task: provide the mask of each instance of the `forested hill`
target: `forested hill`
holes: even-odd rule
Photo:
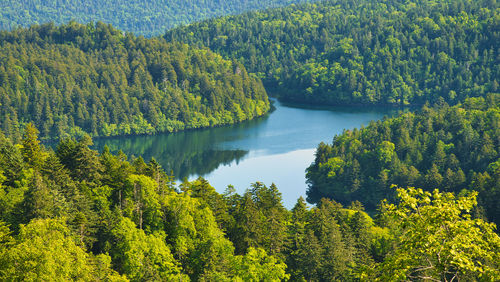
[[[329,0],[313,4],[304,4],[208,20],[168,31],[165,36],[169,40],[208,46],[212,50],[229,58],[235,58],[244,64],[250,72],[259,73],[269,91],[275,91],[283,100],[325,104],[423,104],[427,101],[436,102],[440,96],[453,105],[466,97],[483,96],[488,92],[499,92],[500,62],[500,4],[496,1],[483,0],[477,1],[466,0],[428,1]]]
[[[25,27],[34,24],[42,24],[48,22],[53,22],[57,24],[65,24],[72,19],[82,23],[102,21],[114,25],[119,29],[147,36],[153,36],[162,34],[168,29],[179,25],[214,17],[240,13],[250,10],[282,6],[302,2],[311,2],[307,0],[218,0],[214,1],[196,0],[187,1],[179,0],[88,0],[84,1],[72,0],[1,0],[0,4],[0,29],[10,30],[18,26]]]
[[[79,140],[63,139],[53,151],[40,146],[35,128],[28,123],[20,143],[14,144],[0,132],[0,281],[40,280],[45,281],[278,281],[385,281],[418,280],[421,276],[435,280],[498,281],[500,277],[500,238],[494,231],[494,226],[470,214],[476,210],[476,193],[464,193],[460,196],[442,192],[425,193],[417,189],[399,189],[396,204],[386,203],[376,220],[367,215],[358,201],[346,207],[333,201],[324,199],[310,209],[301,197],[291,212],[284,208],[278,188],[273,184],[269,186],[256,182],[240,196],[230,187],[221,195],[203,178],[176,186],[154,159],[146,163],[141,157],[128,161],[123,152],[113,156],[106,148],[100,154],[90,149],[91,139],[86,137]]]
[[[372,123],[367,127],[359,130],[347,131],[335,137],[332,144],[321,144],[317,147],[315,162],[307,169],[307,178],[309,183],[308,198],[311,202],[319,202],[321,198],[327,197],[343,203],[349,203],[354,200],[359,200],[370,210],[375,210],[381,199],[390,199],[395,195],[391,185],[410,186],[420,187],[429,190],[436,188],[445,191],[459,193],[464,189],[479,191],[479,204],[484,210],[484,215],[496,224],[500,224],[500,207],[498,203],[500,195],[500,94],[479,98],[469,98],[462,104],[450,107],[444,103],[433,108],[425,107],[418,113],[405,113],[398,117]]]
[[[147,39],[124,33],[102,23],[82,25],[73,22],[57,27],[52,23],[9,32],[0,32],[0,126],[6,134],[18,140],[24,123],[33,122],[40,129],[42,138],[52,137],[77,136],[88,133],[94,136],[106,136],[165,132],[235,123],[262,115],[268,111],[269,105],[267,95],[259,79],[249,74],[240,63],[228,61],[209,51],[195,49],[180,43],[168,43],[162,38]]]

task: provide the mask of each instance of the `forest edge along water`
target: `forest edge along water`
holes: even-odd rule
[[[397,113],[397,109],[348,107],[312,107],[284,104],[273,98],[274,110],[265,116],[235,125],[154,135],[107,138],[94,140],[94,148],[101,151],[106,144],[113,153],[122,150],[128,157],[141,156],[147,161],[154,157],[166,172],[172,172],[178,181],[185,179],[192,180],[202,176],[219,192],[223,193],[228,185],[233,185],[237,193],[243,193],[253,183],[259,181],[267,185],[275,183],[282,193],[284,205],[288,208],[292,208],[299,196],[305,196],[307,185],[305,181],[305,169],[313,162],[315,149],[320,142],[331,142],[335,134],[339,134],[345,129],[355,128]]]

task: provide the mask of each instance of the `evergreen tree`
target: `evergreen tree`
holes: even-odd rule
[[[43,161],[43,155],[39,143],[38,137],[39,131],[34,127],[32,123],[28,123],[25,128],[23,137],[22,142],[22,147],[21,151],[23,155],[24,160],[27,164],[35,169],[40,169],[41,164]]]

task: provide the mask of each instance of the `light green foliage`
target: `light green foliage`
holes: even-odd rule
[[[183,265],[186,272],[194,279],[205,276],[211,276],[219,273],[222,275],[230,270],[230,260],[233,254],[234,249],[230,241],[225,238],[223,233],[219,228],[210,208],[205,206],[197,199],[193,198],[186,194],[178,194],[171,192],[164,198],[163,207],[165,218],[168,223],[166,227],[168,242],[172,244],[172,250],[175,256]]]
[[[396,204],[384,204],[384,216],[390,217],[394,222],[393,231],[396,237],[396,249],[385,260],[379,268],[382,280],[418,280],[423,279],[447,281],[458,280],[475,280],[496,281],[500,279],[500,237],[494,232],[495,225],[476,218],[472,218],[470,213],[477,204],[476,200],[477,192],[473,192],[466,196],[457,197],[450,193],[442,193],[437,190],[430,192],[425,192],[421,189],[410,188],[406,189],[399,188],[397,191],[400,202]]]
[[[462,280],[498,280],[499,240],[492,225],[478,219],[483,210],[474,206],[476,193],[462,197],[414,189],[400,190],[400,199],[394,204],[385,204],[375,220],[369,216],[360,202],[354,201],[347,207],[324,198],[310,210],[301,198],[291,212],[283,207],[281,195],[276,186],[256,182],[240,197],[231,185],[222,196],[203,178],[181,184],[178,191],[170,177],[153,158],[147,165],[142,158],[136,158],[131,165],[123,153],[112,155],[106,147],[101,155],[89,148],[93,141],[87,136],[78,141],[62,139],[55,153],[41,146],[35,151],[44,152],[39,164],[33,166],[31,157],[24,159],[18,144],[14,145],[0,133],[0,270],[0,280],[93,281],[98,280],[121,281],[128,279],[135,281],[280,281],[289,279],[293,281],[382,280],[412,279],[419,275],[441,280],[450,279],[455,275]],[[438,111],[424,107],[425,116],[405,115],[395,120],[387,120],[390,126],[374,123],[365,130],[348,131],[334,140],[335,146],[320,144],[315,160],[322,165],[321,174],[311,170],[307,177],[318,176],[327,181],[347,180],[351,192],[358,177],[374,175],[380,178],[367,178],[378,190],[391,181],[395,170],[402,179],[408,171],[419,181],[443,174],[441,181],[450,191],[470,180],[471,188],[495,197],[498,186],[499,168],[496,152],[495,122],[499,120],[494,100],[490,97],[487,105],[485,99],[467,100],[464,106],[450,108],[445,105]],[[423,164],[414,162],[415,166],[428,168],[428,173],[422,175],[411,165],[407,170],[400,159],[401,149],[408,154],[404,159],[418,158]],[[450,127],[462,129],[458,139],[454,139],[442,117],[449,115],[459,116]],[[426,162],[406,144],[426,147],[433,161]],[[483,198],[483,206],[489,214],[495,213],[498,198]],[[465,176],[461,167],[477,165],[485,170]],[[421,129],[425,145],[417,145],[410,134]],[[474,158],[464,165],[462,151],[473,152]],[[37,140],[36,131],[24,140]],[[340,192],[343,186],[339,181],[333,188]],[[404,124],[404,129],[392,126],[391,122]],[[362,189],[365,179],[358,182],[358,189]],[[477,218],[469,215],[472,210]]]
[[[24,200],[26,190],[28,189],[28,185],[23,185],[19,187],[10,187],[6,185],[1,185],[8,179],[0,168],[0,216],[1,220],[11,223],[19,222],[20,220],[21,207]]]
[[[56,153],[48,151],[36,169],[23,170],[23,165],[30,162],[31,158],[23,159],[20,151],[7,140],[0,147],[0,185],[1,219],[12,225],[13,233],[3,224],[0,228],[0,266],[0,271],[5,279],[46,280],[115,280],[126,279],[111,269],[111,264],[121,274],[134,281],[155,280],[200,280],[204,281],[261,280],[280,280],[286,278],[284,262],[260,249],[246,252],[241,256],[235,256],[232,242],[227,239],[221,227],[232,227],[233,218],[228,209],[230,201],[216,192],[203,178],[191,183],[184,183],[180,195],[173,187],[172,176],[168,176],[154,159],[147,164],[140,158],[131,165],[124,154],[112,155],[107,149],[100,155],[88,147],[93,143],[90,138],[84,136],[81,140],[65,139],[58,144]],[[277,206],[286,214],[276,187],[272,186],[269,190],[254,190],[267,214]],[[86,253],[83,246],[93,250],[97,255]],[[271,238],[273,229],[267,230],[264,237]],[[267,244],[267,248],[277,251],[276,246]],[[39,256],[37,245],[44,245]],[[275,215],[269,215],[271,223],[275,222]],[[30,139],[37,140],[36,131]],[[74,263],[69,270],[68,260]],[[17,158],[19,164],[11,167]],[[282,230],[285,226],[281,225],[276,230]],[[275,236],[279,241],[284,239],[279,236]],[[46,150],[41,145],[39,151]],[[28,241],[35,236],[34,242]],[[28,222],[26,226],[18,224]]]
[[[7,178],[4,176],[3,171],[0,170],[0,189],[2,189],[2,184]]]
[[[335,158],[331,158],[325,163],[320,165],[320,170],[324,170],[327,176],[333,178],[338,174],[342,173],[344,164],[343,160],[337,157],[333,157]]]
[[[182,194],[171,192],[164,198],[164,212],[168,223],[166,227],[168,241],[171,242],[174,254],[182,264],[185,270],[193,280],[214,281],[278,281],[286,278],[285,270],[286,266],[283,262],[279,261],[276,256],[271,255],[261,248],[250,248],[242,255],[234,255],[234,249],[233,245],[219,228],[211,209],[217,206],[211,206],[218,197],[203,200],[202,195],[213,195],[209,188],[203,188],[204,179],[199,179],[192,183],[184,183],[183,188],[186,192]],[[199,199],[189,196],[190,192],[199,197]]]
[[[149,228],[147,229],[157,230],[159,225],[161,225],[162,212],[161,211],[160,198],[158,192],[158,184],[150,177],[143,175],[137,175],[131,174],[128,178],[128,184],[130,193],[129,197],[131,201],[129,207],[137,224],[140,229],[143,229],[143,224]]]
[[[392,159],[395,153],[394,151],[395,147],[394,143],[387,141],[382,141],[376,150],[378,160],[383,164],[385,164],[389,163]]]
[[[108,279],[114,281],[126,281],[110,268],[109,257],[102,255],[95,257],[87,253],[75,243],[68,228],[61,219],[36,219],[25,226],[21,226],[19,234],[12,240],[5,240],[5,227],[1,227],[2,239],[2,250],[0,254],[0,280],[42,281],[65,281],[69,280],[86,281],[100,279]]]
[[[164,241],[164,235],[160,234],[153,234],[147,235],[143,230],[137,229],[135,224],[129,218],[121,218],[117,224],[111,231],[112,237],[115,241],[111,254],[113,258],[113,262],[118,266],[119,271],[127,276],[131,281],[160,280],[167,280],[186,279],[185,275],[181,274],[181,270],[177,262],[173,257],[169,248]]]
[[[243,256],[236,256],[234,259],[234,281],[282,281],[288,279],[289,275],[285,273],[286,266],[284,262],[279,262],[275,257],[267,255],[265,251],[262,249],[249,248],[247,253]]]
[[[7,251],[8,247],[12,245],[14,240],[11,236],[11,232],[8,226],[2,221],[0,221],[0,255],[3,257]]]
[[[191,196],[199,199],[202,204],[201,207],[204,207],[204,203],[210,208],[217,222],[220,229],[226,232],[230,227],[234,225],[234,218],[229,213],[229,206],[226,200],[222,195],[216,192],[215,188],[210,185],[207,180],[200,177],[196,180],[189,182],[183,183],[181,186],[181,190],[186,193],[190,193]]]

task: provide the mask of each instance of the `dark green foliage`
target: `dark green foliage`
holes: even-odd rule
[[[374,211],[382,199],[393,199],[394,193],[391,184],[421,187],[427,190],[437,188],[443,191],[459,193],[463,189],[471,189],[479,192],[479,205],[486,212],[485,216],[493,222],[500,223],[498,204],[499,190],[499,176],[500,120],[499,95],[495,94],[482,98],[469,98],[462,104],[451,107],[445,104],[438,105],[432,108],[425,107],[418,113],[403,113],[398,117],[372,123],[367,127],[359,130],[347,131],[334,138],[332,145],[320,144],[316,153],[316,161],[307,169],[307,176],[310,187],[308,191],[308,201],[319,202],[322,197],[329,197],[346,205],[355,200],[361,201],[370,211]]]
[[[228,229],[229,238],[235,243],[236,253],[245,253],[249,247],[259,247],[264,248],[270,254],[277,255],[283,252],[286,241],[286,224],[288,220],[288,212],[283,206],[280,193],[273,183],[269,188],[260,182],[255,182],[250,189],[246,191],[234,208],[235,225]]]
[[[453,105],[466,97],[483,96],[488,93],[497,93],[500,74],[499,47],[499,6],[497,1],[472,1],[468,0],[428,1],[329,0],[313,4],[304,4],[208,20],[167,31],[165,38],[206,47],[227,57],[239,60],[251,72],[257,73],[263,80],[267,89],[285,100],[321,104],[359,104],[400,105],[434,103],[441,97]]]
[[[249,75],[241,64],[225,60],[210,51],[194,49],[182,44],[168,43],[162,38],[146,39],[123,33],[102,23],[83,25],[72,22],[59,27],[49,24],[7,32],[0,32],[0,128],[16,141],[24,123],[32,122],[39,130],[42,138],[82,137],[86,133],[92,136],[106,136],[155,133],[230,124],[260,116],[269,110],[267,95],[259,79]]]
[[[18,147],[13,145],[11,140],[5,136],[1,130],[0,132],[0,167],[2,167],[2,173],[5,178],[5,185],[16,187],[20,186],[23,179],[23,170],[26,165],[23,160],[23,156]]]
[[[83,1],[69,0],[57,0],[53,1],[43,0],[2,0],[0,4],[0,29],[10,29],[20,26],[27,26],[52,21],[58,24],[63,24],[72,19],[82,23],[101,21],[113,24],[121,29],[146,36],[159,35],[169,28],[195,21],[230,14],[235,14],[250,10],[281,6],[302,2],[310,2],[306,0],[246,0],[230,1],[226,0],[208,1],[197,0],[193,1],[163,0],[95,0]]]

